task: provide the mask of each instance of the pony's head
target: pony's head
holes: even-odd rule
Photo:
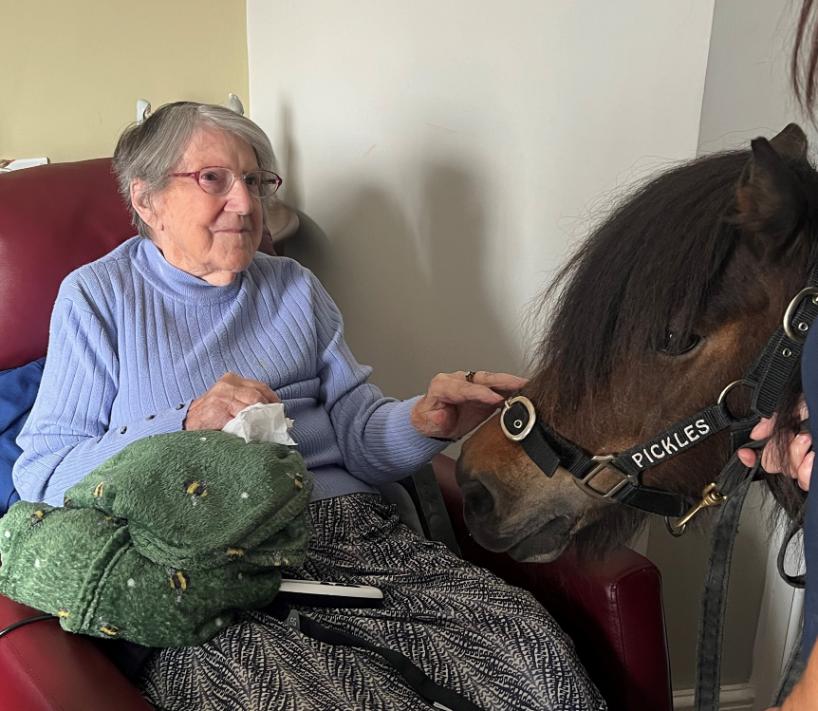
[[[525,390],[542,422],[592,455],[622,452],[714,402],[726,385],[744,374],[778,324],[790,299],[801,289],[816,253],[818,214],[818,175],[806,159],[806,136],[793,123],[770,141],[760,137],[752,142],[752,150],[719,153],[681,165],[650,181],[628,199],[593,233],[563,269],[546,295],[553,304],[540,346],[536,372]],[[601,551],[632,536],[645,518],[643,512],[592,497],[580,490],[565,469],[547,478],[518,444],[503,436],[496,417],[486,422],[464,446],[458,465],[458,480],[464,494],[466,520],[476,540],[489,550],[504,551],[521,560],[551,560],[574,540],[586,551]],[[644,473],[645,484],[694,498],[716,475],[730,454],[727,438],[718,435]],[[793,515],[803,500],[793,481],[770,476],[778,498]],[[800,381],[789,384],[788,404],[797,397]]]

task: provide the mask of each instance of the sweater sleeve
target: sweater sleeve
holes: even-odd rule
[[[319,281],[311,273],[314,314],[316,320],[321,398],[329,414],[347,470],[361,480],[374,484],[401,479],[410,474],[446,447],[447,443],[424,436],[411,425],[410,414],[419,397],[403,401],[385,397],[376,386],[367,381],[372,369],[358,363],[346,343],[343,333],[343,319],[336,305]]]
[[[36,402],[16,442],[23,450],[13,469],[15,487],[23,500],[43,501],[56,506],[62,505],[65,491],[106,460],[137,439],[150,435],[181,430],[190,403],[183,403],[135,422],[121,423],[111,430],[110,416],[117,391],[119,362],[115,347],[115,333],[94,307],[83,299],[80,290],[64,284],[52,313],[47,358]]]

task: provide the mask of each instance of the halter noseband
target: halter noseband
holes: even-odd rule
[[[818,314],[818,266],[810,271],[806,287],[796,294],[786,308],[782,324],[769,339],[753,365],[742,379],[731,382],[721,392],[716,403],[672,425],[653,438],[620,453],[590,455],[578,445],[563,437],[539,418],[531,400],[522,394],[506,400],[500,419],[501,430],[508,439],[521,444],[528,457],[550,478],[560,465],[570,472],[576,485],[590,496],[627,505],[647,512],[665,516],[672,534],[681,535],[687,523],[703,508],[721,504],[740,479],[736,472],[736,457],[732,455],[716,481],[707,484],[698,502],[679,493],[644,485],[641,478],[645,471],[677,455],[687,451],[719,432],[729,430],[731,434],[731,455],[741,446],[760,447],[763,443],[748,443],[749,432],[761,417],[770,417],[776,409],[784,387],[798,366],[807,331]],[[727,395],[737,387],[749,388],[751,395],[750,413],[742,417],[733,416],[726,404]],[[615,472],[620,479],[606,489],[594,485],[603,471]],[[670,518],[680,519],[671,524]]]

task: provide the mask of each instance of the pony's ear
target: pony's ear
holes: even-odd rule
[[[799,125],[794,123],[790,123],[778,134],[770,140],[770,143],[778,155],[799,161],[806,160],[808,144],[806,135]]]
[[[807,208],[806,194],[800,181],[788,164],[788,160],[800,161],[805,159],[807,146],[806,136],[797,125],[791,124],[770,141],[764,138],[757,138],[751,142],[752,155],[740,178],[736,193],[737,222],[745,230],[760,236],[786,238],[791,236],[801,221]]]

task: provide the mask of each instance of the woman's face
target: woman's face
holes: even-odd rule
[[[215,285],[227,285],[250,263],[261,241],[263,214],[261,201],[250,194],[240,176],[259,167],[253,150],[245,141],[216,129],[202,128],[195,132],[174,173],[194,172],[206,167],[224,167],[232,170],[237,178],[226,195],[206,194],[192,177],[172,177],[165,189],[152,197],[149,206],[140,201],[140,185],[136,182],[133,189],[134,204],[141,217],[151,227],[152,239],[170,264]]]

